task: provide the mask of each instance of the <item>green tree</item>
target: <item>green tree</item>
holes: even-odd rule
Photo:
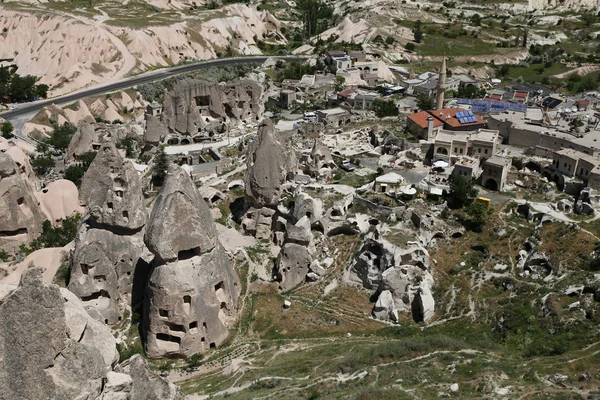
[[[66,122],[61,126],[55,125],[54,130],[50,136],[50,137],[45,140],[48,144],[58,150],[63,150],[63,151],[67,149],[73,136],[77,130],[76,126]]]
[[[486,223],[488,206],[481,202],[474,202],[467,207],[466,207],[465,211],[468,217],[467,222],[467,227],[471,230],[475,232],[481,232]]]
[[[478,14],[476,13],[472,15],[470,19],[471,25],[476,26],[481,26],[481,16]]]
[[[415,29],[413,30],[414,40],[417,43],[421,43],[423,37],[423,33],[420,28],[419,29]]]
[[[454,208],[461,208],[468,204],[477,194],[477,189],[473,185],[472,181],[465,178],[456,174],[451,177],[450,182],[450,194],[449,192],[450,200],[450,205]]]
[[[416,49],[416,45],[414,43],[410,42],[409,42],[405,45],[405,49],[409,51],[414,51]]]
[[[52,157],[52,156],[48,154],[43,154],[45,155],[32,156],[30,160],[33,169],[38,176],[43,176],[53,168],[55,167],[55,162]]]
[[[417,107],[421,110],[430,110],[434,108],[435,107],[435,103],[433,98],[427,95],[422,93],[417,96]]]
[[[474,85],[467,85],[465,86],[460,86],[457,95],[460,99],[461,98],[471,99],[479,95],[479,89]]]
[[[395,105],[394,101],[390,100],[375,99],[373,102],[373,106],[376,116],[380,118],[391,116],[397,116],[399,113],[397,106]]]
[[[333,21],[333,17],[334,11],[332,7],[318,0],[300,0],[296,3],[302,17],[304,26],[304,32],[306,36],[310,37],[318,34],[326,30]]]
[[[584,23],[585,27],[589,27],[596,22],[596,18],[597,18],[595,14],[588,12],[586,13],[584,13],[581,17],[582,22]]]
[[[11,122],[7,121],[2,124],[2,125],[0,129],[1,131],[2,137],[9,139],[13,137],[14,136],[12,132],[13,132],[14,128]]]
[[[65,169],[64,175],[64,179],[70,180],[71,181],[78,187],[80,187],[83,177],[84,176],[86,171],[80,166],[76,165],[71,165]]]
[[[337,92],[342,91],[345,86],[345,78],[342,76],[336,76],[334,80],[334,87],[336,91]]]
[[[155,186],[162,186],[167,173],[168,167],[168,160],[163,147],[161,146],[158,151],[155,157],[155,163],[153,167],[152,176],[152,181]]]
[[[62,247],[74,240],[76,235],[79,221],[81,217],[78,213],[77,215],[65,218],[60,226],[53,227],[49,220],[45,220],[42,226],[42,234],[37,238],[31,242],[29,249],[33,251],[43,248],[56,247]]]

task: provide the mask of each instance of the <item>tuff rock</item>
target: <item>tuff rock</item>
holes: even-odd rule
[[[131,400],[152,399],[183,400],[183,395],[171,384],[149,371],[144,362],[135,358],[128,361],[118,374],[112,370],[118,359],[115,339],[107,327],[90,317],[77,297],[68,291],[55,285],[42,283],[43,268],[33,267],[24,271],[19,286],[0,301],[0,354],[2,361],[0,365],[0,399],[15,400],[47,399],[62,400],[82,399],[97,400]],[[130,366],[136,365],[137,370]]]
[[[189,175],[177,165],[171,165],[148,222],[145,239],[148,247],[155,255],[154,265],[149,281],[144,304],[145,312],[144,328],[146,351],[149,357],[176,356],[186,356],[218,346],[227,337],[228,329],[236,319],[238,298],[240,291],[239,281],[231,263],[219,241],[209,208],[196,189]]]
[[[13,159],[5,153],[0,153],[0,248],[10,253],[16,252],[21,244],[29,242],[40,235],[45,218],[35,197],[33,188]]]
[[[295,172],[297,166],[295,157],[292,151],[288,151],[279,139],[270,120],[266,119],[261,122],[257,135],[249,144],[247,160],[247,171],[245,185],[245,202],[247,207],[261,208],[263,207],[276,208],[280,199],[281,187]]]
[[[91,219],[102,225],[130,230],[138,230],[145,224],[147,216],[143,201],[140,179],[131,162],[123,159],[112,142],[105,142],[101,147],[83,178],[80,191],[80,200],[88,206]]]

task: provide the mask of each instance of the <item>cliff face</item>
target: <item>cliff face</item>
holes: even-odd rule
[[[223,84],[199,80],[185,80],[178,83],[165,95],[163,120],[170,130],[188,136],[195,137],[200,131],[222,130],[222,125],[230,121],[257,121],[262,114],[262,104],[261,100],[262,90],[261,86],[255,82],[247,80],[236,81],[231,83]]]
[[[3,44],[0,48],[0,58],[13,58],[20,75],[30,74],[41,78],[40,82],[51,86],[50,95],[55,96],[74,91],[90,85],[115,81],[123,78],[128,74],[140,73],[156,66],[163,67],[191,59],[204,60],[217,57],[217,52],[229,45],[242,55],[257,55],[262,54],[254,39],[267,37],[271,40],[285,43],[285,39],[279,30],[280,22],[268,12],[258,11],[243,4],[233,4],[221,9],[222,18],[205,19],[206,15],[202,13],[183,22],[173,18],[171,23],[167,20],[157,24],[148,19],[148,26],[137,29],[126,27],[127,19],[119,22],[120,16],[115,8],[103,7],[103,11],[117,24],[124,22],[123,26],[106,25],[101,22],[106,16],[94,9],[89,12],[96,13],[95,18],[79,15],[72,17],[66,13],[46,12],[45,0],[39,1],[25,0],[33,12],[3,8],[0,18],[0,29]],[[195,1],[154,0],[149,2],[163,9],[179,9],[197,5]],[[139,20],[144,21],[146,17],[145,10],[140,10]]]

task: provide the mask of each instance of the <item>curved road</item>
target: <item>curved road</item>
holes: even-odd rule
[[[86,97],[98,95],[128,88],[138,85],[164,79],[181,74],[203,69],[214,67],[233,65],[255,63],[263,63],[269,58],[275,58],[284,60],[290,62],[296,62],[305,61],[308,57],[294,56],[251,56],[247,57],[226,58],[199,62],[182,66],[168,68],[154,72],[131,78],[126,79],[115,83],[84,89],[75,93],[49,99],[28,103],[20,104],[18,109],[0,113],[1,117],[8,120],[25,115],[35,114],[44,107],[53,104],[64,104],[71,103]]]

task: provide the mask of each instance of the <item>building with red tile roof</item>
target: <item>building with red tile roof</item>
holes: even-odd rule
[[[471,131],[487,127],[487,121],[479,116],[473,114],[471,111],[460,108],[443,108],[445,109],[424,111],[412,114],[407,117],[407,129],[417,137],[431,140],[433,135],[441,128],[452,131]],[[429,128],[428,118],[433,117],[433,125],[430,133]]]

